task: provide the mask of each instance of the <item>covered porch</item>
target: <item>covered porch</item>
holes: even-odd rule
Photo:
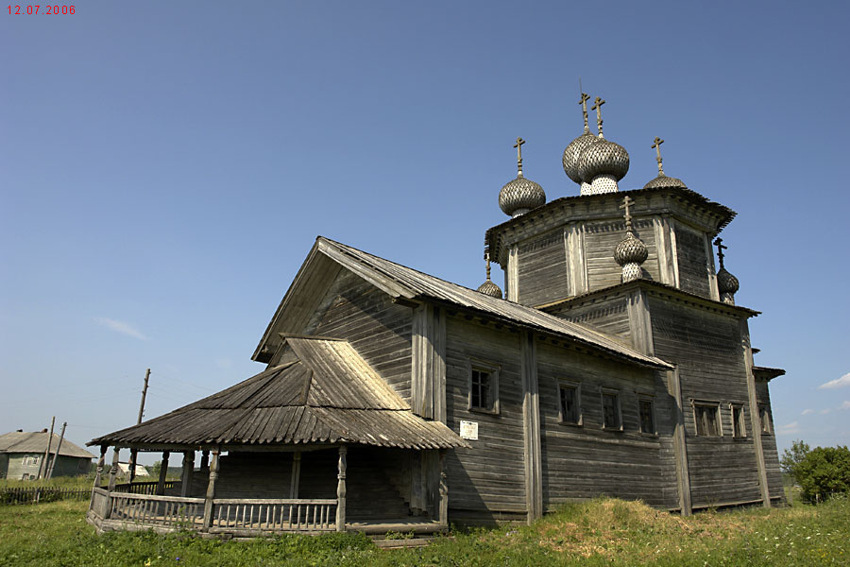
[[[446,451],[467,444],[442,423],[421,419],[343,340],[290,339],[298,360],[269,369],[229,389],[139,425],[90,441],[101,448],[87,520],[101,531],[152,529],[159,532],[186,530],[228,537],[252,537],[282,533],[316,533],[351,530],[379,534],[390,532],[430,533],[448,528],[448,488],[445,469]],[[130,461],[134,464],[138,451],[163,453],[159,478],[154,482],[117,483],[116,474],[121,450],[131,450]],[[171,457],[182,454],[182,473],[178,482],[166,479]],[[108,447],[112,447],[112,466],[109,475],[103,474]]]

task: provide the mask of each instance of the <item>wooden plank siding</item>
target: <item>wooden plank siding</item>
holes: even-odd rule
[[[781,470],[779,466],[779,460],[773,420],[772,412],[768,412],[769,433],[763,433],[761,437],[767,476],[769,491],[771,499],[784,499],[784,491]],[[755,381],[758,404],[771,408],[771,404],[768,383],[767,381]]]
[[[570,304],[545,310],[548,312],[569,321],[581,324],[612,336],[619,337],[626,342],[630,341],[630,325],[627,307],[627,298],[620,293],[614,295],[601,297],[585,304]]]
[[[584,225],[585,260],[588,285],[590,291],[612,286],[621,283],[622,268],[614,261],[614,253],[618,245],[623,239],[625,232],[625,221],[609,221],[607,222],[589,222]],[[660,276],[653,223],[651,219],[644,219],[634,221],[634,232],[646,245],[648,252],[648,257],[642,266],[645,272],[645,279],[658,280]]]
[[[412,322],[413,318],[411,309],[392,302],[387,294],[347,270],[342,270],[337,280],[328,293],[327,307],[306,332],[310,334],[346,339],[355,349],[396,391],[406,402],[410,403]]]
[[[527,510],[525,499],[525,480],[523,470],[523,396],[520,374],[521,353],[520,334],[507,328],[498,329],[468,320],[462,315],[447,316],[446,327],[447,342],[446,355],[446,392],[447,426],[459,432],[461,419],[478,423],[478,441],[470,441],[471,449],[458,448],[446,456],[449,487],[449,517],[473,517],[479,520],[492,520],[506,513],[525,514]],[[474,361],[499,367],[498,388],[499,414],[470,411],[468,406],[470,364]]]
[[[711,272],[707,251],[706,234],[686,227],[680,223],[676,223],[674,228],[679,280],[679,286],[682,290],[705,297],[712,297],[709,276]]]
[[[656,355],[677,364],[681,386],[692,501],[694,507],[714,506],[728,503],[757,501],[761,499],[758,467],[749,419],[744,419],[747,425],[746,438],[733,438],[731,403],[743,405],[746,412],[750,412],[746,372],[739,321],[737,317],[707,310],[650,294],[649,305],[652,316],[652,330]],[[697,436],[693,402],[719,403],[721,436]]]
[[[561,502],[591,498],[604,494],[629,499],[642,499],[652,506],[675,508],[678,502],[672,436],[674,424],[674,402],[667,392],[664,373],[619,364],[580,353],[568,347],[540,340],[537,348],[541,422],[543,433],[543,484],[545,508],[550,510]],[[581,426],[559,423],[559,385],[563,382],[580,385]],[[602,426],[602,388],[619,392],[623,426],[622,431],[605,431]],[[640,433],[638,406],[638,394],[651,395],[653,400],[657,435]]]
[[[518,247],[518,303],[534,306],[569,297],[567,255],[565,244],[565,236],[563,230],[558,230],[522,243]]]

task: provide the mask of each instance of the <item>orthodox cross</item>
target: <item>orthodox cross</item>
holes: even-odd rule
[[[665,175],[663,171],[662,163],[662,159],[660,149],[660,145],[664,143],[664,140],[656,136],[653,144],[650,148],[656,149],[657,156],[656,160],[658,165],[659,176],[663,176]]]
[[[724,269],[724,255],[723,250],[729,248],[722,244],[722,238],[717,238],[714,242],[718,249],[718,255],[720,267],[722,269]]]
[[[596,110],[597,116],[597,120],[598,134],[600,138],[604,138],[602,127],[603,121],[601,115],[601,106],[606,103],[606,101],[597,96],[594,101],[594,104],[591,108],[591,110]]]
[[[584,124],[584,130],[586,133],[589,132],[588,120],[587,101],[590,100],[590,96],[582,91],[581,96],[579,103],[582,107],[583,116]]]
[[[526,143],[521,137],[518,137],[515,144],[512,146],[517,149],[517,159],[518,173],[518,177],[522,177],[522,163],[521,150],[521,146]]]
[[[630,213],[630,206],[634,204],[634,200],[627,195],[623,198],[623,205],[619,206],[620,209],[625,209],[625,215],[626,231],[629,232],[632,230],[632,217]]]
[[[490,259],[489,250],[485,252],[486,268],[486,280],[489,281],[491,280],[491,272]]]

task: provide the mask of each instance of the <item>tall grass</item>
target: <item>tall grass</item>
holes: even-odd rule
[[[754,509],[698,514],[687,519],[652,509],[640,503],[603,499],[565,507],[531,526],[458,532],[424,548],[388,551],[378,549],[364,536],[357,534],[331,534],[319,537],[289,536],[247,542],[206,540],[190,534],[114,533],[97,536],[84,519],[86,503],[60,502],[34,506],[0,506],[0,566],[103,566],[224,565],[237,567],[261,565],[362,566],[445,566],[608,565],[715,566],[726,565],[777,566],[802,565],[850,565],[850,501],[840,498],[817,507],[802,506],[780,509]]]

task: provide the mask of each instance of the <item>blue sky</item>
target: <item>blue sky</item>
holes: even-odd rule
[[[146,416],[159,415],[262,370],[249,356],[316,236],[320,234],[469,287],[482,283],[484,230],[507,219],[496,205],[500,187],[515,176],[514,139],[524,137],[524,174],[542,185],[550,199],[579,193],[561,169],[560,156],[567,143],[582,131],[577,88],[604,99],[605,135],[631,152],[631,170],[619,186],[638,189],[657,173],[651,141],[662,136],[665,172],[740,214],[723,233],[727,268],[742,281],[737,303],[764,312],[750,324],[759,365],[784,367],[789,374],[772,382],[773,407],[780,448],[801,437],[812,445],[850,444],[850,341],[848,337],[848,193],[841,172],[849,152],[847,3],[731,2],[694,3],[440,2],[149,2],[79,2],[73,15],[0,15],[0,130],[0,384],[0,432],[42,429],[54,414],[76,444],[135,422],[145,368],[152,369]]]

